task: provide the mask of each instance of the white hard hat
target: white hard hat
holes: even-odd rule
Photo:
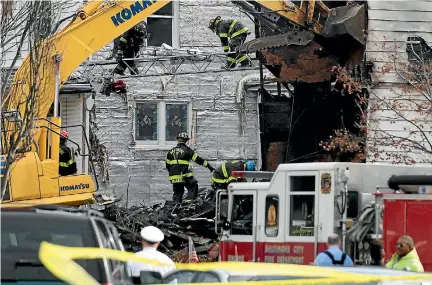
[[[162,231],[159,229],[153,226],[147,226],[142,229],[140,233],[142,238],[147,241],[157,243],[155,242],[160,242],[164,239],[164,235]]]

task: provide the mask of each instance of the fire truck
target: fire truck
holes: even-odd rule
[[[376,193],[376,209],[375,232],[379,232],[379,229],[382,225],[382,235],[383,239],[385,260],[389,260],[395,251],[395,244],[398,238],[402,235],[408,235],[413,238],[417,252],[423,265],[425,271],[432,272],[432,249],[431,245],[432,241],[432,175],[407,175],[397,176],[395,175],[389,178],[388,184],[389,188],[397,191],[394,193]],[[368,254],[367,250],[364,251]]]
[[[244,171],[233,172],[233,176],[257,180],[261,182],[230,183],[227,190],[216,190],[216,210],[215,225],[216,231],[220,236],[219,261],[235,261],[304,264],[312,264],[317,254],[327,249],[327,239],[330,234],[336,233],[341,236],[343,249],[350,255],[356,264],[374,264],[373,260],[380,259],[373,256],[374,250],[382,254],[382,247],[376,244],[377,239],[384,242],[386,261],[394,254],[396,240],[400,235],[409,234],[414,238],[419,253],[426,270],[432,265],[430,246],[426,241],[432,241],[432,195],[422,194],[393,194],[394,185],[387,186],[390,177],[420,175],[432,175],[432,166],[418,166],[328,162],[323,163],[308,163],[280,164],[275,172],[258,171],[254,172]],[[427,186],[406,186],[405,188],[423,189],[421,193],[432,193]],[[421,233],[426,230],[428,236],[421,236]]]

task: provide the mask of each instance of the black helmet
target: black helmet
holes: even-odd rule
[[[187,133],[186,132],[182,132],[177,135],[177,140],[180,142],[186,142],[190,139]]]
[[[140,23],[139,23],[135,26],[134,27],[135,30],[141,38],[143,38],[147,37],[147,27],[145,23],[146,22],[142,22]]]
[[[216,30],[216,25],[219,24],[217,23],[221,21],[221,17],[219,16],[217,16],[217,17],[211,20],[210,20],[208,28],[211,29],[214,33]]]

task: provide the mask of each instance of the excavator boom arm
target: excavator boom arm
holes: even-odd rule
[[[46,52],[45,59],[39,67],[39,78],[37,82],[38,88],[36,95],[36,118],[46,118],[56,95],[56,74],[59,69],[60,84],[59,88],[69,77],[76,68],[90,56],[113,40],[169,3],[172,0],[145,0],[133,1],[121,0],[104,2],[92,0],[88,2],[80,11],[72,23],[40,44],[39,49]],[[30,71],[31,61],[30,56],[27,56],[15,74],[12,86],[7,98],[2,103],[2,110],[20,110],[22,118],[25,111],[25,102],[30,92],[31,75],[36,73]],[[33,136],[34,141],[39,141],[40,130],[35,129]]]

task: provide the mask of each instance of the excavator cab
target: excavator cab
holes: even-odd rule
[[[362,62],[365,46],[366,8],[362,1],[286,1],[282,0],[262,1],[243,1],[231,1],[236,5],[256,19],[259,23],[260,33],[254,40],[245,43],[239,48],[244,52],[251,53],[261,51],[264,57],[262,62],[273,74],[284,82],[300,82],[313,83],[331,80],[333,66],[342,65],[340,66],[356,65]]]
[[[41,129],[38,143],[32,145],[32,149],[28,150],[19,150],[12,164],[8,183],[1,203],[1,207],[19,207],[43,204],[47,204],[70,205],[74,206],[87,204],[95,202],[94,197],[98,187],[96,178],[96,187],[92,178],[86,174],[77,174],[64,176],[60,176],[59,171],[59,157],[61,120],[60,117],[52,117],[51,120],[45,119],[39,119],[38,129]],[[7,155],[1,155],[2,167],[2,179],[5,179],[6,172],[4,172]],[[79,145],[71,140],[67,138],[68,141],[77,146],[77,152],[81,154]],[[7,130],[2,130],[2,138],[7,136]],[[86,137],[87,145],[88,141]]]

